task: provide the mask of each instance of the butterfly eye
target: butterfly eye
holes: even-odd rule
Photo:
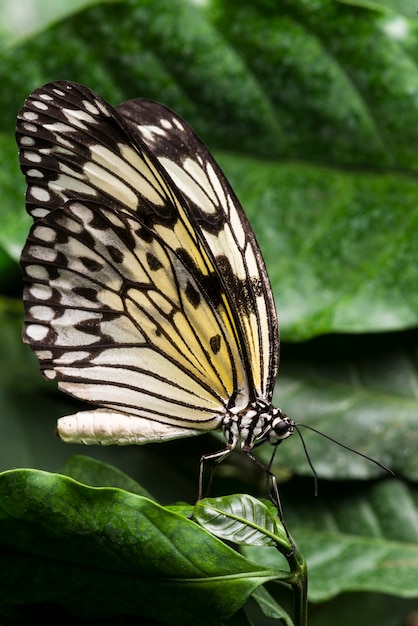
[[[294,424],[292,420],[286,416],[280,416],[282,417],[277,417],[273,420],[270,435],[270,439],[274,444],[276,440],[281,441],[286,438],[293,434]]]

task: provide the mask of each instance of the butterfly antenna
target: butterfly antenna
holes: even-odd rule
[[[298,429],[298,425],[295,424],[293,425],[301,441],[305,455],[314,477],[314,495],[317,496],[318,494],[318,476],[311,459],[305,442],[301,432],[299,428]]]
[[[303,427],[316,433],[345,449],[367,460],[372,462],[379,467],[391,475],[395,477],[395,473],[389,468],[380,462],[375,459],[352,448],[346,445],[326,434],[309,425],[299,423],[298,426],[294,425],[302,441],[303,446],[305,450],[306,455],[311,468],[313,469],[312,464],[310,461],[304,442],[298,427]]]

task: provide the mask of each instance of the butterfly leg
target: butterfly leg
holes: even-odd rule
[[[207,461],[214,461],[214,464],[212,468],[206,492],[207,495],[210,491],[217,465],[229,455],[232,449],[230,446],[226,448],[217,452],[202,455],[200,460],[199,485],[198,500],[201,500],[203,496],[203,482],[204,466]]]
[[[266,487],[268,496],[270,500],[274,505],[276,507],[279,519],[282,524],[287,537],[292,546],[292,549],[288,556],[292,556],[295,550],[295,544],[293,539],[288,530],[284,519],[284,515],[278,486],[276,477],[270,469],[270,467],[265,464],[249,450],[245,450],[248,457],[264,472],[266,479]]]

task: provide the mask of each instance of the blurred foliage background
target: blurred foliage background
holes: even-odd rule
[[[0,181],[0,468],[29,467],[58,471],[73,453],[87,454],[114,464],[140,482],[163,503],[196,499],[199,456],[220,445],[213,436],[138,448],[89,449],[65,445],[53,437],[56,419],[81,407],[41,379],[35,359],[21,342],[22,313],[19,256],[31,222],[24,209],[25,182],[19,171],[14,135],[15,118],[27,94],[47,81],[65,79],[83,82],[115,105],[132,97],[145,97],[163,102],[188,120],[218,159],[250,218],[266,262],[278,308],[282,343],[281,368],[276,389],[275,402],[297,421],[308,424],[393,468],[397,479],[390,479],[376,466],[314,434],[306,433],[306,443],[320,479],[319,498],[314,498],[310,471],[297,436],[279,448],[274,469],[281,482],[287,524],[306,556],[310,570],[311,625],[348,624],[413,625],[418,611],[418,330],[418,5],[406,1],[264,0],[237,3],[217,1],[155,0],[95,1],[1,0]],[[219,468],[214,493],[264,493],[263,478],[237,452]],[[404,561],[382,561],[382,554],[408,554]]]

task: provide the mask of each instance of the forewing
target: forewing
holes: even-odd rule
[[[245,346],[248,377],[258,397],[271,401],[279,360],[279,342],[277,316],[269,280],[261,254],[252,229],[230,185],[209,151],[188,124],[165,106],[151,101],[139,99],[126,102],[117,108],[139,133],[185,197],[199,233],[216,265],[229,301],[234,311],[242,342]]]
[[[228,296],[210,257],[195,231],[195,226],[181,196],[161,165],[142,141],[133,135],[121,116],[101,98],[86,88],[72,83],[61,82],[47,85],[29,96],[18,118],[17,132],[22,170],[28,181],[27,208],[35,221],[22,254],[22,264],[25,280],[25,339],[36,353],[45,376],[57,379],[61,388],[75,396],[104,407],[155,420],[187,427],[207,429],[216,427],[229,404],[245,407],[248,402],[249,390],[235,319],[228,305]]]

